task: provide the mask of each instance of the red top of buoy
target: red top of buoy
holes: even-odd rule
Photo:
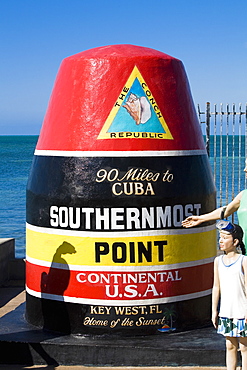
[[[36,149],[41,150],[76,151],[129,151],[150,150],[159,151],[204,149],[204,144],[197,116],[192,99],[186,74],[181,61],[154,49],[131,45],[113,45],[87,50],[64,59],[60,67],[55,83]]]

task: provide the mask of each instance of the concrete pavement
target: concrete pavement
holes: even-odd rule
[[[17,365],[0,365],[0,369],[7,370],[12,370],[37,369],[35,370],[42,369],[48,369],[53,370],[51,369],[66,370],[177,370],[175,369],[184,370],[222,370],[226,368],[224,367],[191,367],[176,367],[178,368],[170,367],[113,367],[115,368],[109,367],[98,368],[93,367],[75,366],[59,366],[55,368],[51,366],[41,365],[40,366],[24,367]],[[238,368],[239,370],[242,368]]]
[[[170,367],[113,367],[95,367],[73,366],[60,366],[53,368],[55,367],[47,365],[49,366],[44,365],[28,367],[24,367],[17,365],[16,366],[12,365],[6,366],[8,365],[0,365],[0,369],[12,370],[37,369],[35,370],[42,369],[48,369],[53,370],[51,369],[66,370],[173,370],[177,369],[182,370],[222,370],[226,368],[224,367],[176,367],[178,368]],[[239,370],[242,368],[238,368]]]

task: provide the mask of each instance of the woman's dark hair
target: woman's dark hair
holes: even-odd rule
[[[242,228],[238,225],[237,224],[233,224],[235,229],[231,234],[232,234],[234,239],[238,239],[239,242],[237,246],[238,248],[239,246],[241,250],[243,255],[247,254],[246,253],[246,250],[243,240],[242,241],[243,236],[243,232]]]

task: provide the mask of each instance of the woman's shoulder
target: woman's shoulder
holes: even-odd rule
[[[219,255],[215,257],[214,262],[215,265],[218,265],[220,259],[222,259],[222,255]]]
[[[247,197],[247,189],[243,189],[245,190],[240,191],[236,197],[237,199],[237,196],[240,200],[242,197]]]
[[[245,274],[247,274],[247,256],[244,255],[242,258],[242,267]]]
[[[242,255],[242,259],[243,263],[247,264],[247,256],[246,255]]]
[[[233,200],[232,203],[234,205],[238,208],[237,209],[239,208],[241,200],[247,197],[247,189],[240,191]]]
[[[242,195],[246,195],[247,193],[247,189],[240,191],[235,198],[235,199],[239,199],[239,200],[244,196]]]

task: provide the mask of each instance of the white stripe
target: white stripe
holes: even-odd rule
[[[146,157],[181,156],[188,156],[203,155],[207,154],[206,149],[196,150],[182,150],[160,151],[151,151],[153,150],[147,151],[74,151],[52,150],[42,150],[36,149],[33,155],[42,156],[48,156],[71,157]]]
[[[65,230],[61,229],[40,227],[36,226],[26,223],[26,228],[32,231],[39,233],[47,234],[60,235],[79,237],[90,237],[94,238],[99,237],[113,238],[118,237],[132,237],[149,236],[153,236],[180,235],[195,234],[200,233],[207,232],[215,229],[215,224],[209,226],[197,228],[169,229],[161,229],[134,231],[108,231],[103,232],[101,231],[83,231]]]
[[[209,263],[213,261],[215,257],[211,257],[199,260],[185,262],[166,265],[159,265],[137,266],[105,266],[75,265],[70,264],[68,265],[60,263],[50,262],[37,259],[27,256],[26,259],[29,263],[44,267],[61,269],[64,270],[77,271],[81,271],[88,272],[86,271],[107,272],[115,271],[120,272],[130,272],[128,273],[143,271],[150,273],[157,271],[171,270],[180,268],[184,268],[204,265]]]
[[[114,306],[133,306],[137,305],[158,304],[183,301],[185,300],[203,297],[211,294],[212,289],[204,291],[188,294],[170,297],[148,299],[144,300],[112,300],[90,299],[73,297],[65,296],[61,296],[50,294],[38,292],[32,290],[27,287],[26,286],[26,290],[29,294],[38,298],[43,298],[60,301],[83,304],[97,305]]]

